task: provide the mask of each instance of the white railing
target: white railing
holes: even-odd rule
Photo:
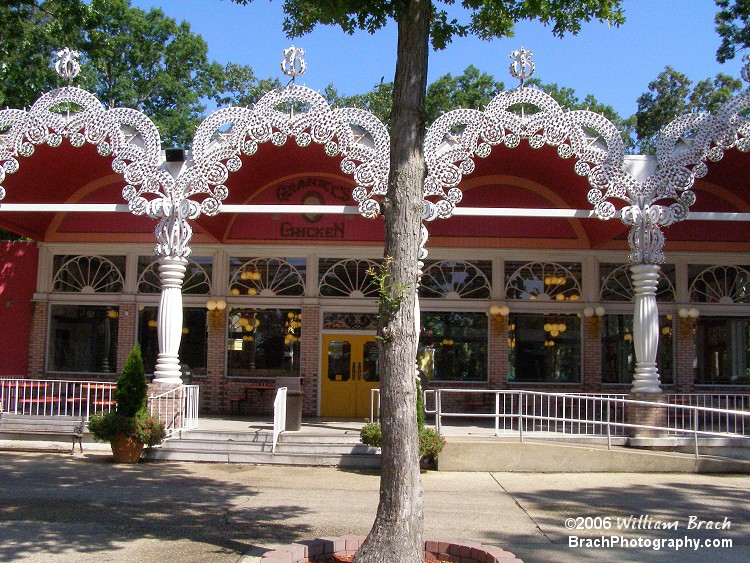
[[[523,443],[525,434],[551,438],[590,436],[595,437],[606,437],[610,449],[612,437],[624,437],[630,429],[638,429],[664,436],[692,436],[697,457],[699,436],[750,439],[750,411],[747,407],[750,397],[746,395],[714,396],[713,402],[700,395],[670,395],[665,403],[630,400],[624,395],[553,393],[513,390],[435,389],[424,392],[426,414],[434,414],[436,427],[440,432],[445,425],[444,419],[493,419],[495,436],[516,434]],[[631,423],[626,416],[627,409],[664,409],[651,425]],[[472,406],[463,410],[448,410],[444,408],[445,404]],[[375,412],[375,392],[371,396],[371,412]],[[481,401],[473,400],[481,396]]]
[[[373,423],[379,419],[380,409],[380,392],[379,388],[371,388],[370,414],[369,422]]]
[[[669,426],[671,430],[678,432],[692,429],[696,423],[695,418],[687,411],[678,407],[685,406],[700,407],[704,409],[719,409],[719,411],[706,410],[700,411],[697,423],[698,429],[710,432],[727,432],[744,435],[750,435],[750,428],[745,417],[730,414],[737,411],[744,412],[750,411],[750,395],[728,394],[710,394],[703,393],[699,394],[666,394]]]
[[[165,426],[166,438],[173,437],[183,431],[197,428],[198,422],[199,386],[195,385],[182,385],[162,394],[149,396],[149,410],[151,415],[158,417]]]
[[[287,387],[278,387],[274,403],[274,420],[272,442],[272,451],[274,454],[279,435],[286,429],[286,416],[287,394]]]
[[[82,417],[87,421],[92,413],[107,412],[115,408],[114,391],[117,384],[110,382],[52,380],[9,378],[0,380],[0,411],[11,414]]]

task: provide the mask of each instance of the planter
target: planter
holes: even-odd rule
[[[261,563],[276,563],[280,562],[303,563],[312,563],[317,561],[330,562],[346,561],[355,554],[364,540],[365,536],[346,536],[342,537],[319,538],[312,540],[301,541],[284,548],[265,553],[261,559]],[[484,545],[474,542],[458,541],[424,540],[424,555],[426,560],[442,562],[477,563],[508,563],[513,562],[522,563],[515,555],[497,547]]]
[[[140,459],[144,444],[138,441],[121,434],[120,434],[110,441],[115,462],[120,463],[137,463]]]

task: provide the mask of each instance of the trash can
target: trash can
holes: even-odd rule
[[[193,377],[193,371],[187,363],[180,364],[181,372],[181,377],[183,385],[191,385]]]
[[[302,392],[299,390],[287,390],[286,413],[286,431],[297,431],[301,429],[302,409]]]

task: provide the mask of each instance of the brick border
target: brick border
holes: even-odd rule
[[[301,541],[280,549],[268,552],[261,557],[260,563],[313,563],[317,558],[336,555],[354,555],[364,541],[366,536],[343,536],[341,537],[325,537]],[[425,558],[438,559],[455,563],[493,563],[522,562],[514,554],[497,547],[483,545],[477,542],[459,541],[445,541],[429,539],[424,541],[424,552]]]

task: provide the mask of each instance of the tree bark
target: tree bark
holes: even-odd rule
[[[385,257],[391,257],[386,300],[381,297],[379,325],[379,354],[381,378],[381,422],[383,434],[380,500],[375,521],[366,540],[355,557],[357,563],[410,563],[423,561],[423,494],[419,465],[419,451],[416,410],[415,366],[418,336],[415,331],[414,306],[416,295],[419,230],[421,224],[423,184],[426,173],[423,151],[425,102],[429,48],[429,24],[432,7],[430,0],[407,0],[398,19],[398,49],[391,118],[391,147],[389,185],[383,207],[385,222]]]

